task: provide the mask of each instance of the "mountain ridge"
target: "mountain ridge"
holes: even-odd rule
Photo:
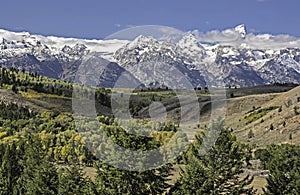
[[[134,80],[138,79],[143,84],[148,87],[155,83],[157,87],[166,85],[166,81],[167,73],[159,76],[154,76],[154,63],[158,64],[156,72],[166,71],[165,65],[178,70],[174,77],[170,76],[167,82],[170,83],[178,77],[187,79],[193,87],[221,87],[232,86],[243,87],[276,83],[300,83],[300,39],[287,35],[256,34],[248,33],[245,25],[241,24],[236,27],[223,30],[215,30],[204,33],[197,31],[191,31],[182,34],[180,40],[164,39],[164,40],[142,35],[132,41],[126,40],[90,40],[49,36],[33,35],[27,32],[16,33],[0,29],[0,65],[7,68],[14,67],[30,72],[34,72],[57,79],[68,80],[75,77],[76,72],[84,59],[95,55],[115,64],[111,67],[104,63],[104,68],[114,67],[114,70],[109,70],[102,80],[112,81],[104,84],[98,81],[100,87],[114,87],[115,82],[124,70],[131,74]],[[121,72],[114,71],[119,69]],[[102,70],[103,66],[98,68]]]

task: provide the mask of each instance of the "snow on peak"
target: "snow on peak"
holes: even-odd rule
[[[7,40],[12,41],[12,40],[15,41],[21,41],[25,38],[26,38],[30,37],[30,33],[28,32],[12,32],[7,30],[1,29],[0,30],[0,37],[1,37]]]
[[[199,45],[199,38],[191,33],[188,33],[182,37],[183,38],[179,40],[178,45],[181,46],[190,46]]]
[[[84,47],[88,47],[86,49],[94,52],[98,52],[102,53],[103,57],[108,60],[113,61],[113,55],[115,51],[116,51],[131,41],[125,40],[118,40],[114,39],[108,40],[98,40],[92,39],[94,40],[85,39],[69,38],[50,36],[46,36],[34,34],[30,34],[29,32],[12,32],[4,29],[0,29],[0,44],[0,48],[20,48],[18,49],[36,47],[41,45],[46,46],[50,49],[52,53],[56,53],[62,49],[68,50],[68,48],[63,48],[68,45],[71,49],[77,45],[75,49],[79,50],[83,50]]]
[[[140,48],[144,48],[150,45],[157,44],[158,42],[157,40],[150,36],[147,36],[141,35],[137,37],[132,41],[133,42],[128,43],[127,47],[131,49]]]
[[[237,26],[234,28],[235,31],[239,33],[242,37],[242,38],[246,38],[247,32],[247,30],[245,24],[241,24]]]
[[[183,38],[179,40],[176,46],[177,46],[177,50],[178,49],[184,54],[190,56],[196,56],[203,53],[204,48],[203,47],[199,42],[199,37],[198,37],[191,33],[188,33],[182,37]]]

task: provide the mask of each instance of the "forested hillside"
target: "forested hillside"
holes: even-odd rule
[[[112,117],[110,109],[111,89],[95,89],[95,94],[88,87],[83,94],[87,96],[95,96],[97,111],[96,122],[81,118],[85,122],[81,124],[79,133],[76,118],[72,113],[71,105],[73,88],[81,85],[51,79],[39,75],[18,70],[0,68],[0,194],[169,194],[248,194],[263,193],[262,189],[256,185],[257,177],[252,171],[269,170],[264,191],[268,194],[295,194],[300,191],[300,157],[300,147],[293,145],[271,145],[258,149],[254,145],[237,140],[230,128],[226,129],[221,121],[217,121],[211,126],[203,127],[199,124],[194,142],[183,152],[170,162],[152,169],[143,171],[136,170],[132,171],[112,166],[103,161],[99,160],[97,152],[106,157],[114,160],[114,165],[126,164],[134,160],[140,164],[142,170],[146,158],[132,159],[128,156],[116,156],[109,143],[101,142],[104,133],[117,145],[136,151],[145,151],[158,149],[159,154],[156,158],[163,161],[170,151],[162,146],[169,144],[173,147],[179,147],[188,141],[187,135],[182,134],[175,121],[168,121],[162,124],[148,120],[146,112],[152,101],[163,101],[171,111],[178,103],[172,90],[154,89],[145,89],[135,91],[130,103],[130,111],[136,118],[126,122],[127,130],[121,121]],[[204,140],[212,136],[210,132],[221,132],[213,148],[208,148],[207,153],[202,153]],[[147,134],[143,134],[140,124],[150,126],[153,130]],[[198,90],[198,94],[207,97],[210,92],[203,90]],[[90,146],[98,150],[91,151]],[[257,168],[253,162],[259,162]],[[140,131],[138,135],[132,130]],[[176,133],[176,140],[172,139]]]

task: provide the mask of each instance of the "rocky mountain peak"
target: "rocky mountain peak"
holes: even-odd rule
[[[233,29],[240,34],[242,38],[246,38],[247,33],[247,29],[245,24],[241,24],[237,26]]]
[[[126,45],[127,48],[132,49],[144,48],[152,45],[158,44],[158,41],[152,37],[151,36],[147,36],[141,35],[137,37],[131,42]]]

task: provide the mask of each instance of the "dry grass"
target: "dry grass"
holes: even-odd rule
[[[266,187],[267,182],[265,177],[257,176],[255,176],[253,181],[251,185],[252,187],[253,185],[253,188],[257,190],[256,193],[257,194],[262,194],[263,192],[263,188]]]
[[[174,165],[173,169],[174,167],[174,169],[171,173],[171,177],[170,175],[168,179],[169,179],[168,183],[172,185],[172,184],[176,184],[175,183],[180,176],[180,166],[182,169],[183,165],[176,165],[178,164]]]
[[[70,99],[72,98],[68,98],[66,97],[53,94],[48,94],[37,92],[32,90],[28,90],[27,92],[20,91],[20,94],[25,98],[30,99],[35,98],[33,99],[44,98],[55,98],[60,99],[58,98],[63,99]]]
[[[97,174],[96,169],[92,167],[85,167],[83,168],[84,176],[89,178],[94,181]]]
[[[269,144],[291,143],[296,144],[300,143],[300,114],[296,114],[294,107],[299,107],[298,111],[300,111],[300,104],[299,100],[300,94],[300,86],[290,91],[279,94],[266,94],[254,95],[230,99],[228,102],[228,108],[226,121],[225,125],[233,129],[238,139],[238,140],[249,143],[254,144],[259,147],[263,147]],[[254,120],[249,120],[248,116],[256,112],[260,109],[266,109],[272,107],[282,107],[281,111],[278,109],[270,110]],[[254,138],[249,138],[248,134],[251,130],[254,134]],[[290,140],[290,134],[292,134],[292,140]]]

